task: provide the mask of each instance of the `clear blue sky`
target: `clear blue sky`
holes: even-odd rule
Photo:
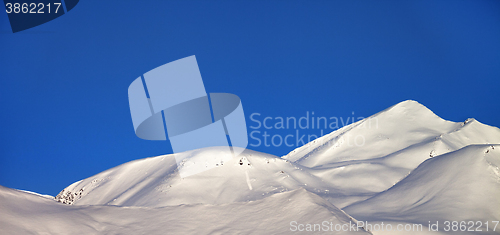
[[[462,121],[471,116],[488,125],[500,126],[500,1],[355,1],[107,1],[82,1],[67,14],[40,26],[15,34],[11,33],[6,12],[0,13],[0,119],[2,126],[0,137],[0,185],[54,195],[71,183],[131,160],[171,153],[169,143],[141,140],[135,136],[128,107],[127,88],[134,79],[157,66],[191,55],[196,55],[207,92],[229,92],[241,97],[248,125],[256,125],[249,118],[250,114],[257,112],[264,116],[300,117],[309,112],[328,117],[369,116],[401,101],[409,99],[417,100],[447,120]],[[249,148],[282,156],[294,147],[261,147]],[[271,130],[269,134],[294,134],[295,130]],[[306,130],[315,135],[318,130]]]

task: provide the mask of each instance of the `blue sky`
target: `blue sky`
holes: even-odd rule
[[[248,116],[253,113],[260,113],[262,117],[303,117],[308,112],[327,117],[366,117],[404,100],[411,99],[419,101],[444,119],[458,121],[473,117],[487,125],[500,126],[500,92],[500,1],[494,1],[239,1],[82,1],[70,12],[50,22],[12,35],[6,12],[0,13],[0,120],[3,126],[0,136],[0,185],[54,195],[72,183],[128,161],[173,152],[168,142],[141,140],[135,136],[128,106],[127,88],[134,79],[157,66],[191,55],[196,55],[207,92],[226,92],[236,94],[241,98],[248,126],[255,125]],[[260,146],[249,148],[282,156],[295,147],[270,147]],[[294,134],[295,130],[271,130],[269,134]],[[306,130],[306,134],[317,134],[319,130]]]

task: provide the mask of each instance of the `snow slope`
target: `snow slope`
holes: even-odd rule
[[[376,114],[328,134],[293,151],[283,157],[305,167],[309,167],[311,173],[328,182],[337,194],[327,195],[334,204],[340,207],[344,207],[358,201],[363,200],[387,189],[399,181],[407,175],[421,163],[430,158],[459,149],[472,144],[500,143],[500,129],[485,125],[473,119],[458,123],[443,120],[424,106],[412,100],[402,102]]]
[[[274,195],[261,200],[220,205],[184,205],[152,208],[148,207],[89,206],[65,205],[39,196],[0,186],[0,234],[147,234],[289,234],[291,227],[290,222],[295,221],[302,224],[317,224],[326,221],[336,224],[357,223],[343,212],[318,196],[301,189]],[[349,234],[369,234],[368,232],[360,230]],[[341,234],[335,231],[328,231],[329,234]]]
[[[500,234],[500,225],[496,233],[492,232],[487,233],[484,222],[489,221],[490,227],[493,221],[500,221],[500,145],[472,145],[462,149],[427,160],[414,170],[404,179],[389,189],[361,202],[356,203],[345,208],[345,211],[359,220],[378,221],[402,221],[414,223],[428,224],[428,221],[440,221],[442,226],[445,221],[483,221],[482,231],[476,234]]]
[[[272,155],[246,150],[237,157],[231,158],[231,152],[225,148],[213,147],[180,153],[178,154],[189,155],[188,160],[182,167],[188,167],[194,164],[207,164],[202,159],[227,155],[230,160],[219,164],[214,168],[185,178],[179,176],[174,154],[137,160],[126,163],[70,185],[56,196],[56,200],[69,204],[82,205],[108,205],[157,207],[161,206],[202,203],[207,204],[220,204],[258,200],[273,194],[300,188],[302,187],[314,192],[327,190],[328,184],[300,167],[285,160]]]

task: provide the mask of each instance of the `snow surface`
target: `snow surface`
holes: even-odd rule
[[[165,234],[290,234],[290,221],[296,221],[303,224],[319,223],[326,221],[336,224],[344,224],[356,222],[342,211],[318,196],[301,189],[274,195],[260,200],[219,205],[209,205],[199,204],[162,207],[128,207],[106,206],[87,206],[65,205],[45,198],[0,186],[0,234]],[[371,234],[365,231],[358,231],[351,234]],[[328,232],[332,234],[340,234],[336,232]]]
[[[154,207],[187,204],[223,204],[237,202],[253,201],[264,198],[270,195],[305,187],[311,191],[326,191],[329,185],[324,181],[304,170],[300,166],[275,156],[250,150],[246,150],[240,155],[220,164],[214,168],[182,179],[179,175],[174,155],[166,155],[138,160],[126,163],[70,185],[55,198],[63,203],[79,205],[106,205]],[[231,155],[231,152],[219,147],[213,147],[181,153],[191,155],[190,164],[206,164],[196,160],[200,157],[205,158],[210,156]]]
[[[335,131],[286,154],[283,158],[311,168],[310,172],[328,182],[336,189],[337,195],[330,195],[329,200],[339,207],[344,207],[358,201],[363,200],[387,189],[401,180],[421,163],[432,157],[460,149],[471,144],[477,144],[500,143],[500,129],[485,125],[473,119],[457,123],[443,120],[418,102],[409,100],[402,102],[372,116]],[[355,138],[366,140],[363,146],[356,145]]]
[[[26,193],[28,193],[42,197],[50,199],[55,199],[55,197],[54,196],[41,194],[38,193],[25,190],[18,190]]]
[[[273,155],[247,150],[236,157],[224,148],[215,147],[131,161],[72,184],[59,193],[54,199],[0,187],[0,234],[66,234],[75,232],[87,234],[178,234],[231,233],[279,234],[291,233],[290,222],[295,221],[302,224],[317,224],[327,220],[335,224],[345,224],[356,220],[395,225],[403,223],[423,224],[424,232],[405,232],[371,231],[375,234],[439,234],[443,232],[429,232],[427,226],[429,221],[498,221],[500,217],[500,129],[483,124],[471,118],[459,123],[443,120],[417,101],[404,101],[383,111],[326,135],[294,150],[281,158]],[[175,157],[185,159],[180,168],[208,168],[203,173],[181,178]],[[494,232],[477,234],[500,234],[500,227]],[[206,159],[224,159],[207,163]]]
[[[488,221],[500,221],[500,145],[471,145],[459,150],[432,158],[427,160],[415,169],[404,179],[386,191],[382,192],[367,200],[348,206],[345,211],[359,220],[400,221],[415,223],[426,224],[430,221],[434,222],[439,221]],[[486,231],[484,223],[481,230]],[[485,232],[479,232],[476,234],[488,234]],[[498,226],[496,234],[500,233]]]

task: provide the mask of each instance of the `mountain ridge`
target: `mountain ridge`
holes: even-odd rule
[[[173,155],[165,155],[128,162],[83,180],[73,183],[58,194],[54,199],[64,203],[82,205],[96,205],[147,206],[154,207],[171,205],[204,203],[215,204],[257,200],[274,194],[296,189],[301,187],[319,195],[342,208],[371,197],[391,187],[403,179],[414,169],[425,160],[462,148],[467,145],[494,142],[500,143],[500,129],[489,127],[472,118],[460,123],[445,121],[423,105],[413,100],[401,102],[371,116],[342,128],[298,148],[295,153],[309,149],[309,153],[294,162],[289,159],[294,157],[289,155],[280,158],[273,155],[247,150],[233,160],[229,152],[224,152],[216,147],[179,153],[184,160],[178,167],[188,167],[198,164],[209,164],[202,159],[213,156],[231,161],[216,163],[216,167],[193,177],[182,178],[178,176],[178,168]],[[373,142],[360,146],[348,146],[342,138],[357,133],[364,136],[365,140]],[[362,128],[373,118],[378,118],[376,128]],[[321,144],[322,139],[335,144],[326,146]],[[322,162],[320,166],[312,162]],[[204,185],[200,189],[198,184]]]
[[[462,122],[446,121],[418,102],[410,100],[392,106],[369,117],[341,128],[302,146],[282,157],[245,149],[238,157],[223,148],[214,147],[130,161],[74,183],[62,190],[53,200],[44,196],[0,187],[0,230],[12,233],[30,231],[67,234],[73,228],[79,228],[89,234],[95,234],[118,231],[131,234],[145,228],[152,233],[160,233],[162,226],[150,223],[169,224],[170,231],[186,233],[252,233],[255,228],[261,233],[271,232],[257,227],[259,221],[267,226],[279,224],[271,233],[289,233],[293,227],[291,221],[299,223],[319,223],[325,219],[341,223],[360,221],[391,224],[406,223],[427,225],[429,220],[475,220],[488,221],[500,219],[500,200],[496,197],[500,192],[500,129],[486,125],[472,118]],[[45,226],[10,220],[11,217],[27,217],[49,213],[48,218],[39,219]],[[206,171],[186,177],[179,176],[179,168],[207,167]],[[182,221],[208,221],[191,228]],[[72,220],[61,222],[62,227],[57,227],[58,213]],[[215,213],[217,217],[205,217],[207,213]],[[363,144],[356,143],[356,138],[363,139]],[[110,213],[117,216],[117,220],[108,217]],[[414,234],[428,234],[432,232],[422,231]],[[132,221],[132,226],[119,220]],[[215,218],[225,221],[217,225]],[[184,159],[178,166],[176,159]],[[370,234],[359,230],[360,234]],[[381,231],[371,231],[376,235]],[[205,161],[212,158],[218,161]]]

